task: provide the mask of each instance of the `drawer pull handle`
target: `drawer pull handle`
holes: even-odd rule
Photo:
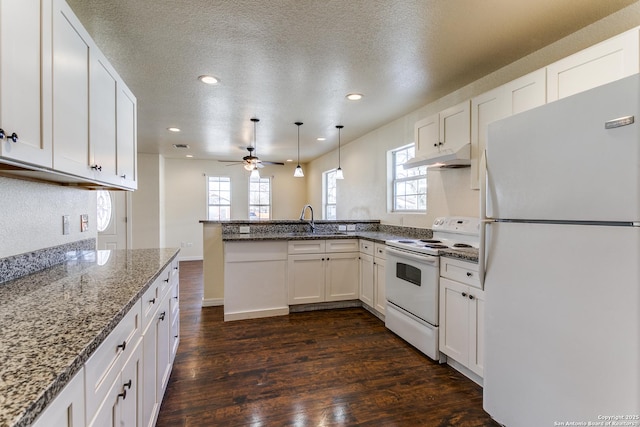
[[[151,298],[153,299],[149,300],[149,303],[154,304],[155,304],[156,298]]]
[[[103,170],[101,169],[103,168],[99,165],[96,164],[91,166],[91,169],[99,171]]]
[[[165,320],[166,312],[162,312],[159,317],[160,320],[163,321]]]
[[[0,128],[0,139],[4,139],[6,137],[6,133],[5,133],[4,129]]]
[[[127,393],[125,389],[123,389],[122,393],[117,394],[119,399],[121,397],[124,401],[126,398]]]
[[[474,296],[470,294],[469,297],[470,300],[473,300],[474,298]]]
[[[174,296],[174,299],[177,300],[178,300],[179,297],[178,296]]]
[[[471,277],[472,275],[472,273],[470,272],[468,272],[466,273],[467,277]]]
[[[175,335],[174,338],[178,338],[178,335]]]
[[[165,281],[163,282],[168,283],[169,282],[169,278],[163,280]]]
[[[18,136],[15,132],[11,134],[12,135],[7,138],[10,139],[15,143],[17,143],[18,139]]]
[[[125,383],[124,386],[125,387],[128,389],[131,389],[132,385],[132,380],[130,379],[129,378],[128,382]]]
[[[120,176],[122,179],[126,179],[126,174],[124,174]]]
[[[126,341],[123,341],[122,344],[117,345],[117,348],[122,349],[122,351],[124,351],[126,347]]]

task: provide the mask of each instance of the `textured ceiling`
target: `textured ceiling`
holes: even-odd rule
[[[182,158],[187,151],[197,158],[237,160],[247,153],[243,149],[253,141],[252,116],[260,119],[257,129],[257,154],[263,160],[282,161],[296,157],[296,121],[304,122],[300,129],[302,161],[308,161],[337,147],[337,124],[343,124],[342,143],[346,143],[557,40],[634,2],[630,0],[206,0],[67,0],[74,11],[138,98],[138,151]],[[222,81],[214,87],[200,83],[198,75],[213,74]],[[355,103],[344,98],[348,92],[363,92],[364,99]],[[176,143],[191,145],[188,151],[173,148]],[[183,130],[177,134],[166,131],[172,125]],[[324,143],[315,140],[320,136],[328,138]]]

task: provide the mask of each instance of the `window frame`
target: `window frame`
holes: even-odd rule
[[[391,211],[394,213],[426,213],[428,208],[427,203],[428,182],[427,179],[427,166],[419,166],[406,170],[396,161],[399,152],[406,152],[406,159],[409,160],[415,156],[415,143],[411,143],[391,150],[389,151],[391,159]],[[411,194],[419,197],[424,196],[424,208],[408,209],[398,208],[399,197],[407,195],[397,195],[397,184],[402,183],[414,182],[420,180],[424,180],[424,193],[418,192]],[[404,176],[398,177],[398,173],[401,167]],[[417,172],[417,174],[412,174],[411,170]],[[409,153],[413,149],[413,154]]]
[[[322,177],[323,177],[322,186],[323,191],[322,198],[322,215],[324,220],[337,220],[337,180],[335,177],[337,172],[336,168],[330,170],[323,172]],[[329,189],[330,191],[329,182],[330,176],[333,176],[333,180],[335,192],[335,199],[334,203],[329,203]],[[335,215],[334,217],[329,217],[328,212],[328,207],[330,207],[333,206]]]
[[[231,219],[231,200],[232,196],[231,179],[230,177],[222,176],[207,176],[207,180],[206,183],[207,187],[206,196],[206,215],[208,220],[213,221],[222,221]],[[224,180],[229,183],[228,200],[228,204],[215,203],[211,203],[211,187],[212,179],[217,179],[218,189],[218,200],[223,199],[220,195],[220,183]],[[218,213],[220,215],[221,207],[228,207],[228,218],[222,219],[218,214],[218,218],[212,218],[210,214],[211,214],[211,207],[218,207]]]
[[[270,220],[272,217],[272,182],[271,177],[265,177],[255,178],[249,177],[248,184],[249,185],[248,192],[248,220],[253,221]],[[258,181],[263,184],[265,180],[268,184],[268,204],[259,203],[255,204],[251,203],[252,193],[251,185],[256,181]],[[252,207],[258,207],[258,212],[260,215],[260,208],[266,206],[268,209],[268,217],[263,218],[258,215],[254,218],[251,217]],[[258,191],[259,195],[262,191]]]

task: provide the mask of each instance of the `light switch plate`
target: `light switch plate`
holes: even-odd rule
[[[250,233],[250,226],[240,226],[239,228],[239,232],[244,234],[249,233]]]
[[[70,234],[70,215],[63,215],[63,235],[67,235]]]
[[[356,225],[354,224],[348,224],[347,227],[347,231],[356,231]]]
[[[346,231],[347,228],[346,225],[339,225],[338,227],[338,231]]]
[[[88,231],[88,214],[82,214],[80,220],[81,218],[81,229],[80,227],[81,232],[85,232]]]

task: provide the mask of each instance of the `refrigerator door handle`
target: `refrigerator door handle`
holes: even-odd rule
[[[493,222],[487,216],[486,204],[487,190],[487,177],[488,175],[486,157],[486,150],[483,150],[480,162],[480,216],[479,245],[478,274],[481,287],[484,288],[485,271],[486,263],[486,227],[488,223]]]

